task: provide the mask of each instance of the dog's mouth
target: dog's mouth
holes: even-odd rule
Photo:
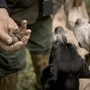
[[[64,44],[65,43],[67,43],[67,39],[64,31],[62,27],[58,26],[60,27],[56,27],[54,32],[52,36],[52,41],[55,42],[60,42]]]

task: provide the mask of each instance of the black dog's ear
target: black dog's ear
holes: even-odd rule
[[[76,55],[74,54],[78,54],[78,52],[75,45],[73,45],[70,43],[69,43],[66,45],[69,50],[71,54]]]
[[[43,86],[50,73],[50,68],[53,66],[51,65],[48,66],[43,70],[41,79],[41,83]]]
[[[81,60],[82,58],[79,54],[77,50],[74,45],[70,44],[67,45],[67,46],[71,55],[73,61],[74,60]]]
[[[42,73],[41,82],[42,86],[42,90],[50,90],[50,88],[54,86],[56,81],[57,81],[58,75],[58,69],[56,65],[50,64],[50,65],[46,67]]]

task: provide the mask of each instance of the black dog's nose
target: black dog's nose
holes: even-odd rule
[[[57,26],[59,27],[56,27],[53,35],[53,42],[56,42],[67,43],[67,39],[65,35],[65,33],[62,27],[61,26]]]
[[[57,34],[64,32],[62,27],[58,26],[60,27],[56,27],[54,33]]]

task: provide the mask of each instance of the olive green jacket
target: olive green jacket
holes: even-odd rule
[[[40,7],[39,3],[40,5],[39,0],[5,0],[7,1],[7,5],[10,10],[10,16],[18,23],[19,23],[24,19],[28,21],[28,23],[32,24],[36,21],[39,14],[39,5]]]

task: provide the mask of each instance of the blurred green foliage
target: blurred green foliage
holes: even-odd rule
[[[36,80],[33,66],[31,58],[28,50],[26,48],[26,60],[27,64],[25,69],[19,72],[18,81],[17,86],[17,90],[35,90],[35,80]]]
[[[84,0],[86,5],[89,17],[90,17],[90,0]]]

